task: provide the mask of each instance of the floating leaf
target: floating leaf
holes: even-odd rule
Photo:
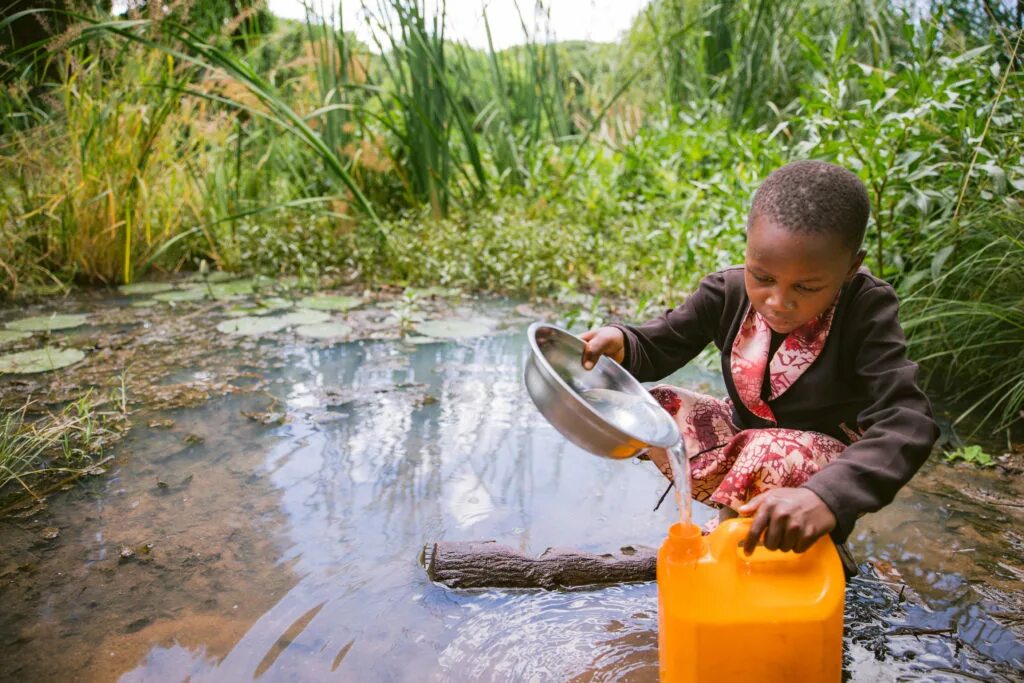
[[[194,301],[202,299],[207,295],[207,291],[205,287],[194,287],[189,289],[170,291],[157,294],[153,297],[156,300],[166,302],[173,302]]]
[[[296,328],[295,332],[301,336],[320,339],[340,337],[345,337],[352,333],[352,327],[342,322],[323,322],[323,323],[303,325]]]
[[[474,319],[456,319],[427,321],[414,324],[414,328],[418,333],[429,337],[449,339],[461,339],[485,336],[493,331],[495,324],[493,320],[482,318]]]
[[[284,322],[279,318],[272,318],[247,316],[224,321],[217,325],[217,330],[223,333],[245,335],[260,335],[276,332],[288,326],[288,322]]]
[[[246,316],[253,316],[261,314],[261,309],[253,306],[236,306],[226,311],[225,315],[236,318]]]
[[[318,296],[308,297],[299,302],[300,306],[311,309],[333,311],[346,311],[360,306],[362,302],[359,298],[341,295],[320,295]]]
[[[17,341],[31,336],[32,333],[27,331],[5,330],[0,330],[0,345],[1,345]]]
[[[60,349],[48,346],[39,349],[4,355],[0,355],[0,373],[26,374],[50,371],[68,366],[80,361],[85,357],[85,353],[77,349]]]
[[[420,298],[442,298],[459,296],[462,291],[458,288],[452,288],[436,286],[422,288],[406,287],[403,293],[408,296],[412,296]]]
[[[87,322],[87,316],[83,314],[70,314],[60,315],[55,314],[47,316],[37,316],[14,321],[7,323],[6,327],[11,330],[30,332],[63,330],[81,326]]]
[[[159,302],[152,298],[150,299],[142,299],[131,302],[130,306],[137,308],[147,308],[151,307],[155,305]]]
[[[331,319],[329,314],[321,311],[307,310],[300,309],[281,316],[275,319],[284,322],[286,326],[299,325],[312,325],[326,322]]]
[[[193,282],[200,282],[219,283],[236,279],[237,275],[222,271],[215,271],[206,273],[198,272],[192,274],[186,278],[186,281]]]
[[[119,286],[118,291],[123,294],[128,295],[149,295],[169,291],[174,289],[173,283],[159,282],[138,282]]]
[[[226,312],[227,316],[236,317],[246,315],[265,315],[275,311],[292,307],[292,302],[282,298],[274,297],[267,299],[258,301],[251,305],[235,307]]]
[[[233,296],[253,294],[254,288],[252,279],[241,279],[239,280],[231,281],[215,284],[211,286],[213,293],[216,298],[228,298]]]

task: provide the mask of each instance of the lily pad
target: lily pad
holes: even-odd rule
[[[455,319],[420,322],[414,325],[414,329],[420,334],[430,337],[448,339],[462,339],[485,336],[489,334],[494,330],[495,324],[493,320],[485,318],[475,318],[473,319]]]
[[[285,328],[289,324],[278,318],[272,318],[247,316],[224,321],[217,325],[217,330],[223,333],[252,336],[273,333]]]
[[[236,318],[239,317],[260,315],[263,309],[252,306],[237,306],[225,311],[225,315]]]
[[[226,298],[234,296],[252,294],[254,290],[252,279],[239,279],[241,280],[230,281],[211,285],[212,292],[216,298]]]
[[[14,321],[7,323],[6,327],[11,330],[27,332],[48,331],[54,331],[78,327],[86,323],[88,317],[83,314],[71,314],[59,315],[55,314],[47,316],[37,316]]]
[[[207,291],[205,287],[194,287],[189,289],[170,291],[157,294],[153,297],[156,300],[166,302],[175,302],[194,301],[202,299],[207,295]]]
[[[128,295],[150,295],[169,291],[174,289],[173,283],[159,282],[139,282],[119,286],[118,291],[123,294]]]
[[[44,372],[50,371],[68,366],[80,361],[85,357],[85,353],[77,349],[60,349],[48,346],[39,349],[10,354],[0,355],[0,373],[25,374]]]
[[[286,326],[299,325],[312,325],[327,322],[331,316],[327,313],[321,311],[307,310],[300,309],[293,312],[285,314],[274,319],[283,322]]]
[[[344,323],[338,322],[322,322],[322,323],[303,325],[296,328],[295,331],[298,335],[311,338],[321,339],[341,337],[345,337],[352,333],[352,327]]]
[[[219,271],[208,272],[205,276],[202,273],[196,272],[188,276],[186,280],[190,282],[199,282],[220,283],[236,279],[238,275],[227,272]]]
[[[415,296],[421,298],[443,298],[457,296],[461,294],[460,288],[451,288],[436,286],[421,288],[407,287],[404,291],[405,295]]]
[[[300,306],[311,309],[343,312],[360,306],[362,302],[359,298],[341,295],[320,295],[318,296],[308,297],[299,302]]]
[[[255,302],[251,305],[239,306],[234,307],[226,311],[226,315],[232,317],[236,317],[248,315],[265,315],[278,310],[289,308],[293,305],[292,302],[282,298],[274,297]]]
[[[27,331],[5,330],[0,330],[0,345],[17,341],[31,336],[32,333]]]

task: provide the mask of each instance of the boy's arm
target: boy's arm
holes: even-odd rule
[[[720,324],[725,297],[725,282],[723,273],[713,273],[703,279],[696,290],[681,305],[642,325],[636,326],[614,323],[610,325],[622,331],[625,343],[625,354],[622,364],[639,381],[654,381],[665,377],[684,365],[698,354],[713,340],[716,326]]]
[[[908,482],[928,457],[938,436],[938,429],[932,417],[929,401],[917,384],[917,365],[907,358],[905,337],[898,321],[898,300],[892,288],[886,285],[878,285],[862,293],[851,312],[862,320],[866,331],[856,357],[856,372],[871,396],[871,404],[858,415],[858,425],[863,432],[863,436],[803,485],[821,498],[836,517],[837,525],[832,535],[838,541],[845,541],[859,515],[877,510],[890,502],[901,487]]]

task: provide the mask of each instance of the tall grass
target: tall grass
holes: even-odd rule
[[[180,101],[176,91],[193,76],[188,69],[180,69],[172,59],[158,53],[100,48],[88,54],[82,49],[67,48],[59,62],[59,80],[49,86],[40,106],[34,112],[34,125],[4,138],[0,150],[0,174],[9,181],[3,208],[12,231],[23,235],[21,256],[33,259],[43,268],[70,276],[109,282],[130,281],[136,269],[168,240],[193,227],[195,190],[180,159],[197,153],[200,139],[183,140],[175,134],[189,125],[195,103]],[[31,101],[30,88],[20,84],[6,94],[12,108]],[[114,60],[122,80],[111,80],[108,74]],[[137,84],[131,91],[122,88],[125,81]]]
[[[803,0],[655,0],[648,5],[630,37],[634,49],[657,52],[660,61],[655,83],[661,87],[665,101],[685,109],[712,99],[724,105],[734,123],[761,124],[774,118],[774,113],[793,102],[815,68],[804,59],[804,45],[821,45],[833,34],[858,47],[861,61],[879,64],[891,58],[889,40],[900,33],[889,2]]]
[[[64,477],[75,476],[96,465],[102,456],[104,444],[114,435],[108,415],[98,413],[91,398],[88,394],[56,414],[48,413],[34,419],[28,419],[29,405],[6,413],[0,419],[0,491],[15,484],[28,494],[35,496],[34,482],[41,477],[56,475]]]
[[[376,89],[380,106],[379,119],[399,142],[394,157],[410,196],[429,205],[435,217],[446,216],[453,199],[465,205],[487,193],[489,180],[481,158],[479,145],[467,113],[461,105],[458,75],[450,61],[450,48],[446,43],[444,32],[444,2],[439,11],[428,21],[425,3],[403,0],[391,0],[385,5],[389,13],[376,19],[386,38],[386,43],[379,37],[375,38],[389,87]]]
[[[1024,418],[1024,268],[1024,218],[1018,210],[991,215],[985,227],[974,230],[970,239],[960,242],[955,251],[940,251],[942,259],[935,259],[932,277],[917,286],[905,301],[906,328],[910,336],[912,353],[930,370],[930,380],[945,395],[964,401],[960,419],[970,416],[980,418],[976,424],[992,424],[1005,427]]]

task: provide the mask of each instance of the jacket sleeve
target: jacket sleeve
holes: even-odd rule
[[[655,381],[663,378],[683,366],[701,352],[714,338],[715,331],[721,322],[725,296],[725,282],[723,273],[713,273],[702,280],[697,289],[677,308],[666,311],[663,315],[640,326],[613,324],[625,335],[625,354],[623,366],[640,381]]]
[[[821,498],[835,515],[838,527],[831,534],[836,541],[843,542],[851,532],[858,517],[887,505],[927,459],[938,437],[938,428],[933,419],[928,399],[917,385],[918,366],[907,358],[905,337],[898,321],[898,298],[888,285],[878,285],[865,291],[852,302],[849,313],[864,332],[855,356],[855,371],[869,395],[869,405],[858,414],[858,426],[863,436],[803,484]]]

